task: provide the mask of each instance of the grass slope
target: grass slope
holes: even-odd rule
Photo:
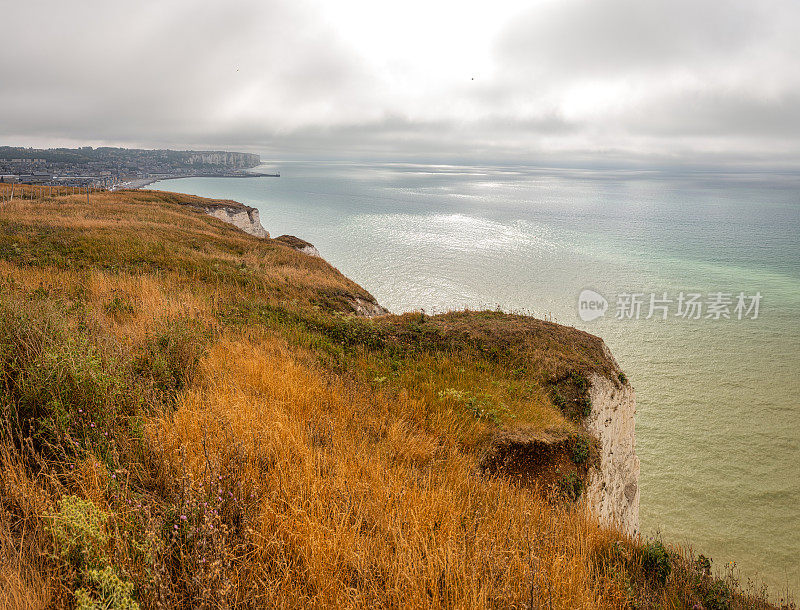
[[[352,316],[354,299],[375,299],[322,260],[304,255],[278,241],[253,238],[203,213],[218,202],[174,194],[135,191],[72,196],[4,202],[0,212],[0,606],[12,608],[452,607],[585,608],[650,607],[681,608],[767,607],[761,594],[742,591],[732,575],[715,577],[705,560],[658,542],[634,540],[596,524],[577,501],[589,442],[565,401],[578,400],[587,373],[616,374],[596,337],[551,323],[495,312],[459,312],[430,317],[417,313],[366,320]],[[493,440],[508,434],[569,440],[561,472],[539,479],[488,475],[480,462]]]

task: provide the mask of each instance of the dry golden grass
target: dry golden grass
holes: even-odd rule
[[[50,511],[51,499],[46,490],[31,477],[17,455],[10,452],[6,446],[0,449],[0,496],[2,500],[0,507],[0,607],[16,610],[43,609],[49,606],[53,595],[52,568],[40,554],[40,550],[46,543],[40,517]]]
[[[29,559],[17,556],[9,558],[4,558],[0,568],[0,607],[10,610],[43,610],[49,606],[50,596],[47,583],[48,577],[45,571],[33,569]]]
[[[580,426],[552,405],[552,385],[567,383],[572,373],[613,373],[598,338],[547,322],[489,312],[393,316],[371,321],[352,319],[351,299],[372,297],[322,260],[305,256],[276,241],[252,238],[204,214],[201,208],[218,204],[193,197],[151,192],[127,192],[66,196],[0,203],[0,608],[74,607],[79,588],[102,597],[87,568],[109,565],[145,608],[365,607],[552,608],[692,607],[718,581],[699,573],[690,554],[674,549],[671,576],[661,585],[646,565],[644,544],[599,526],[580,504],[553,501],[550,491],[517,480],[479,475],[481,455],[496,435],[520,430],[529,435],[580,434]],[[67,554],[51,527],[65,518],[61,501],[71,496],[88,501],[102,514],[102,525]],[[756,598],[730,594],[732,607],[765,607]]]
[[[413,422],[413,405],[361,392],[331,379],[307,364],[310,355],[296,353],[280,340],[266,337],[227,339],[214,346],[204,360],[197,385],[183,396],[175,413],[151,421],[152,434],[159,449],[183,465],[199,496],[208,477],[223,472],[259,498],[256,511],[247,527],[248,561],[231,563],[230,574],[220,576],[236,598],[272,605],[299,607],[480,607],[495,606],[578,608],[612,607],[621,602],[620,593],[606,583],[592,581],[589,558],[593,548],[617,537],[587,519],[581,507],[557,507],[542,499],[535,490],[476,476],[476,456],[460,452],[444,423],[439,435],[423,432]]]

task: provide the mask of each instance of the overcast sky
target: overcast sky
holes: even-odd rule
[[[800,2],[796,0],[527,0],[382,2],[378,0],[231,0],[207,3],[174,0],[119,2],[112,0],[27,0],[3,4],[0,46],[0,144],[34,146],[90,144],[180,148],[216,148],[260,152],[264,158],[312,157],[516,161],[543,164],[712,164],[800,166]]]

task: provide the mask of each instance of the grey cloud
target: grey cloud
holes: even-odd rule
[[[621,124],[630,132],[667,136],[689,136],[697,138],[708,136],[752,136],[783,141],[800,139],[800,92],[794,92],[774,98],[758,96],[751,92],[745,93],[713,90],[709,91],[685,91],[644,104],[621,119]]]
[[[496,104],[554,111],[575,100],[576,92],[597,87],[615,87],[623,93],[606,108],[585,111],[583,125],[587,137],[597,149],[612,147],[627,139],[660,137],[658,147],[690,154],[684,147],[687,136],[697,143],[698,150],[714,148],[731,139],[757,154],[769,148],[771,140],[798,140],[800,77],[795,58],[800,54],[800,43],[794,29],[800,18],[800,4],[789,1],[746,2],[742,1],[676,0],[669,2],[626,0],[564,0],[531,10],[509,27],[496,47],[496,59],[502,68],[492,90]]]
[[[253,128],[272,129],[274,125],[257,125],[308,106],[313,111],[338,102],[350,88],[357,87],[368,77],[329,28],[286,2],[258,2],[253,0],[200,7],[189,2],[141,3],[135,7],[112,2],[66,3],[16,3],[11,10],[11,22],[44,24],[40,27],[12,30],[12,37],[3,44],[21,48],[21,52],[0,54],[0,76],[7,85],[0,90],[0,133],[19,135],[37,131],[63,136],[83,134],[87,138],[128,138],[132,133],[170,131],[182,137],[225,129],[229,123],[248,118]]]
[[[800,73],[796,66],[800,43],[794,30],[800,19],[800,5],[792,0],[755,2],[739,0],[544,0],[521,15],[508,15],[509,24],[496,41],[493,72],[462,83],[443,72],[441,89],[393,90],[391,78],[318,14],[316,0],[239,0],[201,5],[187,0],[142,1],[136,4],[95,0],[74,3],[33,0],[4,6],[4,21],[21,25],[5,28],[0,50],[0,139],[5,144],[86,143],[186,148],[211,146],[256,151],[275,157],[292,154],[469,157],[538,160],[561,158],[583,163],[596,159],[656,160],[675,157],[741,161],[749,154],[761,162],[773,151],[775,160],[800,162]],[[574,108],[587,84],[620,92],[607,106]],[[446,70],[430,57],[431,70]],[[709,152],[728,148],[727,156]]]
[[[531,11],[511,26],[498,46],[498,60],[514,71],[526,73],[532,78],[539,77],[558,80],[621,74],[629,77],[671,67],[684,67],[695,69],[702,65],[719,60],[733,61],[747,53],[770,29],[769,10],[757,3],[734,0],[726,2],[713,2],[706,0],[672,0],[668,2],[656,2],[644,0],[566,0],[546,5]]]

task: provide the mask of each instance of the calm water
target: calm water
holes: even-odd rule
[[[540,171],[520,168],[280,163],[281,179],[189,179],[160,182],[152,188],[234,199],[259,208],[263,226],[275,236],[288,232],[313,242],[328,261],[372,292],[381,303],[396,312],[422,308],[429,312],[464,307],[494,307],[531,313],[585,329],[604,338],[637,389],[637,450],[641,460],[641,516],[643,533],[689,544],[714,559],[716,567],[734,559],[745,575],[761,577],[777,591],[788,585],[800,592],[800,278],[800,179],[791,176],[701,174],[670,176],[655,173]],[[643,292],[642,318],[648,313],[650,293],[675,299],[680,291],[707,296],[714,292],[733,293],[732,319],[687,320],[676,316],[677,303],[668,304],[668,319],[615,319],[617,294]],[[587,287],[602,294],[611,302],[606,317],[584,323],[577,315],[578,294]],[[735,319],[735,296],[762,294],[758,318]]]

